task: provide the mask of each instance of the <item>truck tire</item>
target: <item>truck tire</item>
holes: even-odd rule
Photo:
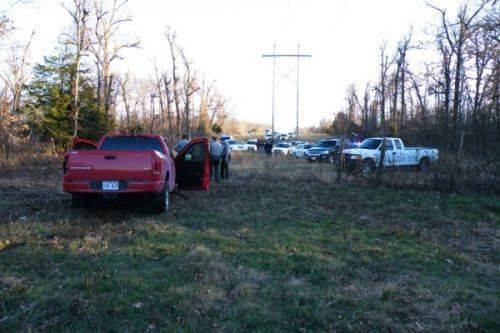
[[[429,158],[425,157],[421,159],[420,160],[418,166],[418,170],[421,172],[428,172],[430,169],[430,162]]]
[[[367,159],[362,162],[361,169],[362,174],[366,175],[370,174],[374,172],[376,168],[375,163],[372,159]]]
[[[81,208],[83,205],[83,199],[82,195],[78,194],[72,194],[72,208]]]
[[[91,208],[93,204],[94,201],[94,197],[90,196],[91,195],[77,194],[72,194],[72,207],[75,208]]]
[[[160,214],[165,213],[167,213],[169,208],[169,197],[168,184],[166,181],[164,187],[161,192],[155,195],[154,202],[154,211]]]

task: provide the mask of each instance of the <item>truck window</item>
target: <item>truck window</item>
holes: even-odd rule
[[[378,148],[380,145],[382,141],[381,139],[367,139],[363,141],[359,148],[366,149],[374,150]]]
[[[165,153],[162,146],[157,138],[150,137],[132,136],[117,136],[115,137],[109,137],[105,138],[101,145],[100,149],[103,150],[155,150],[161,153]]]
[[[396,139],[394,142],[397,150],[401,150],[402,149],[402,145],[400,140]]]
[[[204,162],[205,160],[205,148],[203,144],[195,144],[188,148],[188,149],[185,154],[184,159],[185,161],[194,162]]]
[[[386,140],[386,150],[393,150],[393,144],[392,140]]]

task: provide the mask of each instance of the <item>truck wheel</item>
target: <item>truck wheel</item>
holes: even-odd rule
[[[160,193],[156,194],[154,202],[154,208],[155,212],[160,213],[167,213],[169,208],[169,196],[168,185],[166,182],[163,189]]]
[[[364,160],[362,164],[361,170],[364,175],[368,175],[374,172],[375,170],[375,164],[373,160]]]
[[[83,198],[83,207],[86,209],[92,208],[92,207],[94,203],[94,197],[90,195],[84,195]]]
[[[89,195],[79,194],[72,194],[72,207],[75,208],[91,208],[94,202],[94,198],[93,197]]]
[[[83,205],[83,199],[82,195],[78,194],[72,194],[72,208],[81,208]]]
[[[427,158],[422,158],[419,163],[418,166],[418,170],[421,172],[426,172],[430,170],[430,160]]]

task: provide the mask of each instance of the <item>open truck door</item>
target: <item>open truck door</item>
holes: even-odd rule
[[[190,141],[175,158],[176,174],[176,182],[180,189],[189,190],[208,190],[210,182],[210,157],[208,140],[205,138],[201,138]]]
[[[87,139],[76,137],[74,137],[73,140],[72,145],[72,149],[78,150],[83,149],[97,149],[97,144],[95,141]]]

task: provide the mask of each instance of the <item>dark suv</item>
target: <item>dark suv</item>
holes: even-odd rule
[[[304,152],[304,157],[310,162],[318,161],[323,162],[335,163],[337,159],[339,149],[342,143],[341,139],[332,138],[330,139],[325,139],[321,140],[317,143],[315,147],[309,149]],[[350,144],[348,140],[344,140],[344,149],[350,148]]]

